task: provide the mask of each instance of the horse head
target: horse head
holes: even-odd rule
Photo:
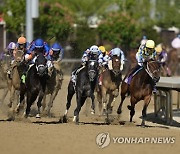
[[[46,74],[47,72],[47,64],[46,66],[47,60],[43,54],[39,54],[38,53],[37,58],[35,62],[37,72],[39,76],[42,76]]]
[[[151,59],[147,61],[146,61],[144,65],[144,67],[149,76],[151,77],[154,82],[158,82],[160,78],[160,76],[161,70],[160,72],[161,63],[158,61],[156,61]]]
[[[119,75],[120,71],[121,62],[119,57],[117,56],[113,56],[112,59],[112,71],[115,75],[115,76]]]
[[[17,64],[19,64],[24,61],[24,54],[23,50],[17,50],[15,54],[15,55],[14,59]]]
[[[88,69],[88,73],[90,81],[94,81],[96,76],[97,76],[98,72],[98,62],[95,60],[89,60],[87,65]]]

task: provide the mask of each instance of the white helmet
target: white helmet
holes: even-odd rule
[[[111,50],[111,51],[112,56],[116,56],[115,55],[119,57],[121,53],[121,49],[119,48],[115,48]]]
[[[90,52],[93,54],[98,54],[99,53],[99,49],[98,46],[94,45],[90,47]]]
[[[10,42],[9,46],[8,44],[8,49],[13,50],[16,48],[16,44],[14,42]]]

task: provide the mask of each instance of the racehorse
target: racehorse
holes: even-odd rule
[[[140,100],[144,100],[144,104],[142,112],[142,121],[141,125],[144,127],[145,125],[146,111],[151,99],[154,83],[158,82],[160,78],[160,62],[152,60],[147,60],[149,61],[145,61],[142,68],[138,73],[134,75],[131,81],[127,83],[126,80],[126,79],[129,75],[129,73],[126,75],[122,82],[121,87],[121,101],[118,109],[117,112],[119,115],[122,111],[122,106],[127,94],[129,95],[130,93],[130,103],[132,104],[127,106],[130,111],[130,122],[132,122],[132,119],[135,113],[135,106]]]
[[[58,93],[61,88],[63,80],[63,74],[61,68],[60,70],[60,65],[58,61],[53,61],[52,75],[48,78],[47,82],[46,91],[44,96],[42,105],[44,113],[48,115],[49,117],[50,115],[50,111],[53,105],[53,102],[56,97]],[[50,94],[50,99],[46,110],[46,95],[47,95]]]
[[[27,105],[24,117],[27,118],[30,112],[31,104],[32,106],[33,102],[37,99],[38,96],[37,107],[38,105],[38,112],[36,116],[36,118],[40,118],[40,112],[41,102],[45,93],[47,77],[47,64],[46,66],[47,60],[43,54],[44,53],[38,53],[37,58],[34,65],[30,67],[27,73],[27,76],[25,81],[26,89],[22,88],[21,90],[20,88],[20,104],[24,98],[25,93],[27,93]]]
[[[10,92],[10,101],[8,105],[11,108],[14,103],[15,107],[17,104],[15,106],[14,101],[15,93],[16,91],[20,91],[20,87],[22,83],[22,82],[21,78],[26,69],[27,66],[26,65],[24,58],[24,52],[21,50],[17,50],[15,55],[13,64],[11,64],[11,74],[8,74],[7,81],[8,81],[8,85]]]
[[[103,115],[107,115],[107,121],[108,119],[108,114],[113,112],[112,111],[113,106],[110,104],[113,102],[114,98],[118,96],[119,94],[119,89],[120,83],[122,80],[122,75],[120,70],[121,62],[119,57],[115,56],[113,56],[112,59],[112,70],[107,69],[100,74],[100,75],[102,78],[102,85],[99,85],[98,83],[97,94],[97,99],[99,103],[99,111],[101,114],[102,106],[102,102],[103,104]],[[107,102],[107,94],[109,94],[109,101],[107,105]]]
[[[77,106],[74,112],[74,117],[73,121],[77,124],[79,123],[79,113],[87,97],[91,97],[92,101],[92,108],[95,108],[94,101],[95,98],[94,93],[95,88],[97,80],[98,72],[98,64],[97,60],[89,60],[86,65],[81,69],[77,75],[76,85],[70,80],[68,87],[68,91],[67,100],[66,109],[65,113],[63,117],[63,121],[66,122],[67,120],[67,114],[69,109],[71,105],[71,100],[74,94],[76,93],[76,96]]]

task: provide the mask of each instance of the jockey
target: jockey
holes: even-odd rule
[[[145,45],[147,41],[147,37],[144,35],[140,43],[141,45]]]
[[[28,61],[32,60],[32,63],[35,63],[36,58],[36,54],[38,54],[40,52],[44,54],[46,57],[48,61],[50,59],[49,52],[49,48],[48,44],[41,39],[36,39],[31,45],[25,56],[25,60]]]
[[[168,58],[168,56],[166,51],[163,47],[162,44],[158,44],[160,45],[157,45],[155,49],[157,54],[157,60],[162,63],[160,64],[164,67],[166,67],[167,76],[170,76],[171,74],[169,69],[166,63]]]
[[[72,80],[75,84],[76,82],[76,77],[79,71],[84,68],[88,60],[93,59],[97,60],[98,62],[98,58],[100,54],[100,50],[99,50],[98,46],[94,45],[89,48],[91,49],[88,49],[84,52],[81,60],[82,60],[81,66],[72,72],[71,77],[71,82]]]
[[[49,52],[50,57],[51,61],[61,61],[63,57],[63,50],[62,46],[58,43],[57,42],[53,44]]]
[[[131,77],[135,74],[133,73],[137,73],[143,66],[143,62],[144,62],[149,59],[156,59],[155,43],[153,40],[147,40],[146,44],[144,45],[140,45],[140,46],[137,53],[136,52],[136,57],[138,64],[132,71],[129,75],[128,78],[126,78],[125,82],[128,83],[130,78],[133,78]],[[155,83],[154,83],[153,92],[154,93],[158,92],[157,91],[155,86],[157,84]]]
[[[7,47],[7,54],[11,56],[12,60],[14,59],[15,55],[16,43],[12,42],[11,41]]]
[[[115,48],[111,50],[109,54],[111,55],[109,55],[111,59],[112,56],[118,56],[119,57],[121,61],[121,65],[120,69],[122,72],[125,61],[125,58],[124,53],[120,48]],[[109,60],[109,64],[108,64],[110,71],[112,68],[112,60]]]
[[[18,38],[17,46],[17,50],[23,50],[24,53],[28,52],[27,51],[27,49],[29,45],[29,43],[27,42],[25,37],[22,36]]]
[[[50,49],[49,54],[49,58],[48,58],[49,60],[47,62],[48,68],[48,72],[49,76],[51,76],[53,71],[53,69],[52,69],[54,65],[55,61],[58,65],[59,66],[55,68],[59,71],[60,71],[60,66],[59,62],[62,60],[63,56],[63,50],[62,46],[58,43],[57,42],[53,44]]]
[[[100,46],[99,49],[101,52],[98,58],[98,62],[100,66],[105,66],[105,68],[108,68],[108,62],[110,59],[110,58],[104,46]]]

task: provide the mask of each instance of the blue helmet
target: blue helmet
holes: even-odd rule
[[[58,43],[54,43],[51,48],[53,51],[60,51],[62,48],[60,44]]]
[[[42,39],[39,39],[35,40],[35,47],[38,48],[42,48],[44,44],[44,41]]]
[[[143,39],[147,39],[147,35],[146,37],[144,34]]]

